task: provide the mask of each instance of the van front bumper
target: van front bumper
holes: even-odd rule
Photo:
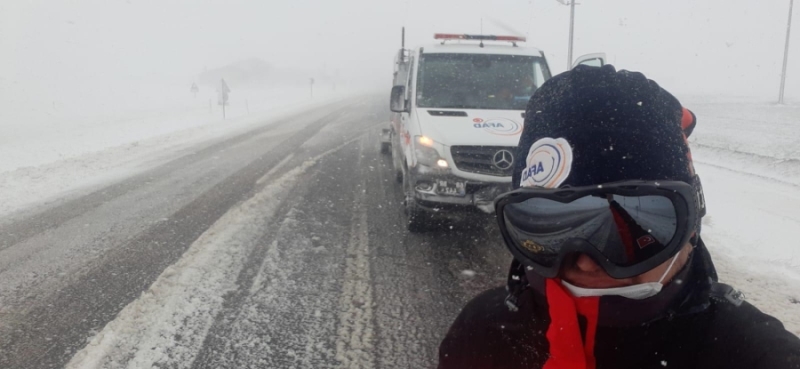
[[[494,213],[494,201],[496,197],[511,190],[511,182],[498,182],[478,181],[457,176],[446,170],[441,170],[419,165],[411,169],[411,179],[414,190],[414,196],[418,205],[427,210],[435,212],[461,211],[479,209],[486,213]],[[441,185],[452,187],[454,184],[463,185],[463,190],[455,194],[445,194]]]

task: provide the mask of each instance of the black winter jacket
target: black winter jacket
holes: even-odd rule
[[[620,309],[619,301],[608,304],[603,301],[575,302],[586,298],[565,300],[562,292],[554,292],[556,283],[525,273],[530,282],[520,287],[509,279],[518,310],[513,312],[506,303],[509,294],[505,288],[489,290],[473,299],[460,313],[439,348],[439,369],[541,368],[550,369],[696,368],[701,369],[724,368],[758,368],[769,369],[800,368],[800,338],[785,330],[779,321],[738,298],[733,289],[716,282],[716,273],[702,242],[695,251],[689,264],[676,277],[660,294],[653,298],[634,302],[628,307]],[[653,307],[657,296],[667,296],[666,305]]]

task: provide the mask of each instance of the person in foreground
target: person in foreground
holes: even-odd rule
[[[782,323],[751,305],[734,288],[718,282],[716,271],[699,231],[705,207],[700,181],[694,171],[687,139],[695,125],[695,115],[683,108],[676,98],[640,73],[617,71],[609,65],[600,68],[583,66],[557,76],[545,83],[529,101],[523,131],[517,151],[513,183],[516,189],[496,199],[496,211],[501,233],[514,258],[506,287],[489,290],[470,301],[451,326],[439,349],[439,368],[568,369],[601,368],[800,368],[800,339],[783,328]]]

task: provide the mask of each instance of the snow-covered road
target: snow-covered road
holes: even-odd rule
[[[143,156],[131,170],[64,194],[55,188],[31,190],[48,199],[57,194],[61,200],[31,207],[21,203],[4,213],[0,229],[0,368],[68,368],[216,367],[315,368],[418,368],[434,366],[438,342],[463,304],[480,291],[504,283],[509,258],[491,217],[478,217],[439,232],[411,235],[402,227],[401,196],[392,175],[388,158],[378,153],[378,132],[388,114],[384,96],[346,100],[308,108],[304,112],[242,126],[240,133],[184,146],[180,150]],[[722,147],[713,127],[722,108],[695,109],[701,121],[694,139],[705,147],[695,150],[698,172],[702,176],[709,208],[703,235],[717,262],[722,279],[742,289],[756,306],[781,318],[793,332],[800,335],[800,255],[795,245],[800,236],[800,192],[791,177],[781,175],[780,167],[764,166],[756,174],[744,164],[761,162],[775,152],[746,152],[747,145]],[[33,180],[18,172],[18,177],[6,175],[3,185],[21,194]],[[793,148],[791,139],[784,139],[781,147]],[[800,133],[787,127],[782,136]],[[711,124],[702,129],[705,116]]]

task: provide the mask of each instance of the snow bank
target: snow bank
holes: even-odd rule
[[[211,124],[224,124],[222,117],[222,107],[217,104],[216,91],[204,86],[196,96],[189,91],[190,85],[162,84],[146,84],[129,84],[127,92],[101,97],[74,92],[77,96],[59,97],[58,101],[44,101],[44,99],[4,102],[4,109],[0,110],[0,140],[0,173],[20,168],[37,166],[155,137],[170,133]],[[230,93],[230,103],[226,108],[226,116],[228,120],[240,118],[293,104],[311,101],[307,87],[236,89]],[[317,93],[319,98],[332,96],[332,90]],[[86,100],[72,101],[83,96]]]

